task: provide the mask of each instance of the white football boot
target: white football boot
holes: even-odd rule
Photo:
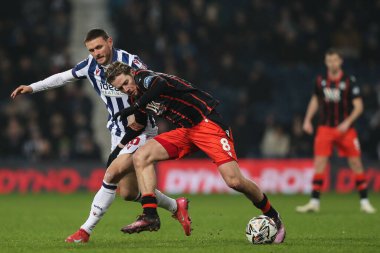
[[[319,212],[320,208],[320,205],[319,200],[315,199],[311,199],[307,204],[302,206],[298,206],[296,207],[296,211],[300,213],[317,212]]]
[[[376,213],[376,210],[371,204],[368,200],[369,199],[362,199],[360,202],[360,210],[365,213],[372,214]]]

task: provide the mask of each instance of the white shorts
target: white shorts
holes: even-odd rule
[[[144,132],[145,133],[143,133],[134,139],[129,142],[120,152],[119,155],[126,154],[130,154],[134,153],[137,149],[145,144],[148,140],[152,139],[155,135],[148,134]],[[122,138],[122,136],[120,137],[116,135],[111,133],[111,142],[112,140],[111,147],[111,153],[120,142]]]

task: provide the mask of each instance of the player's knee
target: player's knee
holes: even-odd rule
[[[114,183],[114,180],[117,174],[116,172],[115,174],[115,172],[111,170],[107,170],[104,176],[104,181],[110,183]]]
[[[147,165],[149,161],[148,160],[148,154],[142,150],[141,151],[140,149],[136,151],[133,156],[133,162],[135,166],[135,169],[141,168],[146,166]]]

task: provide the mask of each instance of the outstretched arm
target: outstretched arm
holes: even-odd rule
[[[11,96],[12,100],[13,99],[20,94],[28,94],[33,92],[33,89],[29,86],[25,85],[21,85],[19,86],[12,92],[10,96]]]
[[[73,75],[71,70],[67,70],[67,71],[55,74],[43,80],[33,83],[29,85],[21,85],[14,90],[11,94],[11,98],[13,99],[19,95],[21,94],[25,94],[38,92],[44,90],[55,88],[62,86],[69,82],[76,80],[77,80]]]

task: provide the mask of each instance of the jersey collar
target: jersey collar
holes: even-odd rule
[[[331,81],[336,82],[341,80],[344,74],[343,70],[342,69],[338,77],[334,78],[333,78],[328,74],[330,73],[327,73],[327,77],[329,81]]]

